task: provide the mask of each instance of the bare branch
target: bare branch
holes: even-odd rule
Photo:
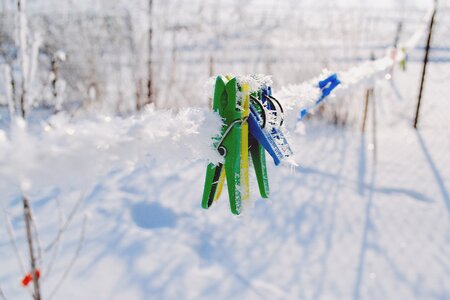
[[[4,300],[8,300],[7,299],[0,286],[0,299]]]
[[[49,300],[51,300],[59,288],[60,288],[70,272],[73,266],[78,258],[82,248],[84,242],[86,229],[87,225],[87,216],[85,213],[83,220],[83,224],[77,248],[75,252],[74,256],[71,261],[60,280],[48,297]]]
[[[54,239],[44,250],[46,252],[50,251],[59,241],[64,232],[66,231],[68,226],[69,226],[75,215],[84,198],[84,193],[82,193],[80,197],[77,201],[69,215],[65,223],[59,230],[55,238]]]
[[[16,255],[17,261],[18,262],[21,274],[26,274],[27,272],[26,270],[24,261],[17,245],[16,237],[9,214],[5,207],[2,204],[2,211],[4,215],[5,225],[10,241],[10,243],[13,249],[14,254]],[[28,287],[27,288],[27,292],[32,296],[33,294],[32,290]]]
[[[59,251],[58,251],[60,247],[58,246],[61,244],[61,240],[63,236],[61,236],[59,240],[59,242],[57,242],[53,248],[53,250],[50,258],[48,262],[47,268],[45,272],[43,272],[43,277],[42,279],[44,280],[50,276],[54,263],[55,262],[57,257],[58,257]],[[59,227],[57,228],[63,228],[64,224],[64,211],[58,196],[55,199],[57,205],[58,211]]]
[[[22,198],[25,221],[27,238],[29,248],[30,264],[30,272],[32,276],[34,289],[33,298],[36,300],[41,300],[39,281],[36,275],[37,270],[36,263],[36,259],[33,246],[33,236],[31,222],[31,212],[29,202],[27,198],[24,195]]]
[[[2,211],[4,215],[5,225],[10,240],[10,244],[11,244],[13,248],[13,252],[15,253],[19,266],[21,270],[22,274],[27,274],[24,261],[20,253],[16,240],[13,226],[12,226],[9,214],[4,206],[2,206]]]
[[[41,243],[39,237],[37,228],[33,215],[31,207],[30,208],[30,219],[32,227],[33,235],[33,237],[36,243],[37,247],[37,259],[38,265],[42,266],[43,264],[43,260]]]

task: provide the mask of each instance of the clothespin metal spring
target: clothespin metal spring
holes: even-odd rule
[[[219,141],[217,148],[216,148],[221,156],[225,157],[227,152],[226,153],[226,148],[222,146],[223,143],[226,138],[235,125],[240,124],[247,122],[248,117],[246,117],[242,119],[243,120],[238,119],[232,122],[228,127],[224,133]]]

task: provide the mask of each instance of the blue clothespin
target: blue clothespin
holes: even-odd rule
[[[282,115],[283,110],[281,104],[276,99],[271,96],[271,87],[263,88],[259,94],[261,99],[258,99],[252,96],[253,103],[250,107],[250,112],[248,120],[250,134],[256,139],[273,158],[275,165],[279,165],[282,159],[286,158],[292,155],[293,153],[282,131],[276,126],[271,127],[271,129],[266,128],[266,122],[267,120],[266,111],[270,111],[275,112],[277,120],[279,120],[279,126],[282,126]],[[261,116],[258,112],[254,105],[260,106]],[[278,113],[276,109],[275,103],[279,106],[280,110]]]
[[[282,152],[268,131],[264,128],[260,126],[261,122],[261,119],[255,109],[251,104],[250,108],[250,112],[248,120],[250,134],[260,143],[269,154],[273,158],[275,165],[279,165],[284,157]]]
[[[317,101],[311,106],[303,109],[300,111],[299,120],[299,121],[303,119],[309,112],[309,110],[321,103],[327,96],[329,96],[332,91],[341,83],[339,79],[338,78],[336,72],[325,79],[320,81],[319,80],[318,86],[321,90],[321,95]]]
[[[321,102],[325,97],[329,96],[332,91],[341,83],[337,77],[337,76],[336,72],[325,79],[321,81],[320,80],[318,85],[322,92],[322,94],[318,101],[316,102],[317,104]]]

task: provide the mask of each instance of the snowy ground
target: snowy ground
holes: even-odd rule
[[[423,104],[421,130],[417,132],[411,128],[419,66],[411,66],[406,74],[396,73],[396,85],[403,99],[396,97],[388,82],[377,87],[377,112],[378,122],[375,164],[370,121],[367,135],[363,138],[356,128],[343,129],[316,122],[306,123],[306,133],[290,135],[299,166],[294,172],[286,167],[275,168],[270,163],[271,200],[258,199],[247,206],[244,214],[238,218],[229,212],[226,194],[208,211],[199,208],[206,164],[202,161],[165,165],[152,163],[134,170],[117,170],[81,192],[63,192],[54,188],[43,189],[30,195],[44,253],[42,287],[46,299],[70,265],[82,238],[82,248],[69,275],[52,299],[450,299],[450,168],[450,126],[448,116],[449,106],[444,83],[448,78],[447,64],[432,64]],[[0,287],[8,299],[29,299],[29,293],[19,285],[22,273],[4,226],[0,230]],[[20,199],[16,187],[2,183],[2,202],[7,208],[16,234],[18,247],[25,262],[27,256]],[[55,236],[61,219],[68,216],[80,197],[84,199],[68,229],[61,238],[60,248],[44,251]],[[56,257],[52,270],[47,270],[52,257]]]

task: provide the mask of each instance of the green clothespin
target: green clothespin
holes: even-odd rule
[[[202,207],[206,209],[210,207],[220,191],[221,190],[221,177],[226,176],[231,210],[233,214],[239,215],[241,212],[240,172],[241,144],[241,135],[242,113],[237,104],[237,82],[235,78],[231,79],[226,84],[220,75],[216,80],[212,109],[222,117],[225,125],[222,129],[220,141],[216,145],[219,152],[224,158],[224,168],[222,164],[217,165],[209,164],[207,168],[202,203]]]
[[[399,63],[400,67],[402,71],[406,71],[406,67],[407,59],[406,49],[404,48],[405,47],[401,48],[401,50],[403,57],[401,61]]]

